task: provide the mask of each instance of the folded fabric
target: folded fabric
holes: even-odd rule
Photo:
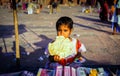
[[[65,58],[71,55],[75,54],[73,48],[74,50],[74,45],[70,39],[68,38],[63,37],[65,36],[57,36],[54,42],[53,43],[49,43],[48,48],[50,55],[57,55],[61,57],[59,58]]]

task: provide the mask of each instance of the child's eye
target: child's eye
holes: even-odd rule
[[[67,32],[67,30],[64,30],[64,32]]]

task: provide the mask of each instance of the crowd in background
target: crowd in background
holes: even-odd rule
[[[60,5],[65,5],[66,7],[66,5],[70,7],[71,9],[71,5],[72,6],[80,5],[82,7],[82,11],[80,12],[88,13],[92,13],[93,11],[97,11],[99,13],[99,17],[101,21],[109,22],[108,21],[114,22],[113,19],[113,15],[116,15],[113,13],[117,10],[115,9],[118,8],[120,8],[120,0],[16,0],[16,4],[17,10],[26,10],[28,14],[38,13],[36,14],[40,13],[40,12],[43,8],[43,6],[47,6],[49,9],[49,14],[51,14],[55,12],[56,13],[60,11]],[[12,4],[12,0],[7,0],[7,1],[3,3],[2,1],[6,1],[4,0],[0,0],[0,7],[2,8],[6,8],[11,9],[13,8]],[[119,28],[115,29],[117,26],[115,25],[119,25],[114,23],[115,27],[113,25],[113,32],[114,30],[113,34],[117,33],[115,31]],[[118,18],[120,17],[118,16],[120,12],[120,11],[115,12],[117,13],[117,21],[120,22]],[[77,4],[74,2],[77,1]],[[93,8],[98,8],[96,9]],[[116,6],[117,3],[117,7]]]

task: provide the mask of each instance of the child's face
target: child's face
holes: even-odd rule
[[[70,35],[72,31],[72,29],[71,29],[67,26],[64,24],[63,24],[58,28],[57,33],[57,35],[60,36],[64,36],[66,38],[70,37]]]

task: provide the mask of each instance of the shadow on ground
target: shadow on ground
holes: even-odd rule
[[[16,61],[15,50],[15,43],[13,40],[13,45],[12,50],[15,52],[8,52],[10,53],[6,52],[4,53],[2,52],[3,48],[4,47],[0,47],[0,74],[15,72],[25,71],[26,70],[31,72],[35,74],[36,74],[39,68],[44,68],[48,59],[47,58],[44,53],[45,49],[45,48],[50,41],[51,41],[53,40],[44,35],[41,35],[39,36],[42,40],[39,42],[34,43],[34,45],[38,47],[43,47],[41,48],[33,50],[35,51],[29,54],[29,55],[25,52],[26,50],[24,47],[20,46],[19,46],[21,51],[20,52],[20,63],[19,67],[16,63],[17,59]],[[111,65],[108,63],[99,63],[95,61],[93,61],[86,59],[86,62],[82,64],[79,63],[79,64],[74,63],[72,64],[78,66],[76,67],[80,66],[91,67],[91,68],[94,67],[103,67],[108,68],[112,67],[114,70],[114,68],[118,68],[118,66],[116,65]],[[14,34],[14,27],[11,25],[6,26],[8,25],[0,25],[0,38],[5,38],[12,37]],[[25,25],[19,25],[19,34],[26,32]],[[85,26],[80,24],[74,23],[77,25],[83,27],[92,29],[103,32],[107,32],[108,31],[99,30],[92,27]],[[39,58],[42,57],[42,59]]]
[[[89,26],[83,25],[84,24],[74,23],[76,25],[80,27],[82,27],[86,29],[90,29],[95,30],[101,32],[108,33],[106,34],[111,34],[111,32],[97,28]]]
[[[16,34],[15,33],[14,25],[0,25],[0,38],[6,38],[11,37]],[[18,24],[18,30],[19,34],[21,34],[28,31],[25,29],[25,25],[24,24],[20,24],[19,26]]]

